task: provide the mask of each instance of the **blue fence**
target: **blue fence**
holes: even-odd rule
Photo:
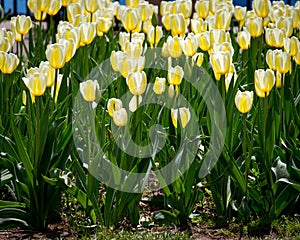
[[[12,15],[23,14],[29,14],[29,11],[27,7],[27,0],[0,0],[0,2],[6,12],[8,12],[10,9]],[[234,5],[245,6],[246,6],[250,9],[252,4],[252,0],[233,0]],[[297,0],[285,0],[285,4],[286,3],[290,5],[294,5],[296,1]],[[121,4],[125,4],[125,0],[121,0],[119,1]]]

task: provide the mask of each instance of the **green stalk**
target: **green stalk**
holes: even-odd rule
[[[245,185],[246,193],[246,197],[247,201],[249,199],[248,184],[248,177],[250,166],[250,160],[247,156],[247,131],[246,118],[246,114],[244,114],[243,117],[243,150],[245,162],[245,174],[246,180],[245,178],[246,187]]]

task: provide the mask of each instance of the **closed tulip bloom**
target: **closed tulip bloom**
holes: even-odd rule
[[[74,3],[69,5],[68,4],[67,11],[67,17],[69,22],[72,23],[74,22],[74,17],[77,15],[81,15],[83,14],[82,7],[79,3]]]
[[[128,86],[130,91],[133,95],[141,95],[145,92],[147,85],[147,77],[144,71],[140,72],[130,72],[127,77],[126,80]]]
[[[4,52],[8,52],[11,48],[10,42],[8,38],[6,37],[2,37],[4,38],[0,38],[0,51]]]
[[[284,51],[289,53],[291,57],[294,57],[297,53],[300,50],[298,50],[300,47],[300,43],[297,37],[293,36],[290,38],[284,38]]]
[[[122,76],[126,78],[130,72],[135,72],[140,71],[140,72],[144,69],[145,61],[145,56],[141,56],[137,58],[124,58],[120,61],[119,62],[119,72],[120,72]]]
[[[285,32],[283,30],[276,28],[274,29],[272,29],[271,40],[272,46],[278,48],[282,48],[283,46],[283,39],[285,36]]]
[[[170,17],[170,24],[172,35],[173,36],[181,35],[185,33],[186,29],[186,23],[183,14],[171,14]]]
[[[112,51],[110,58],[110,60],[113,70],[117,72],[119,71],[119,66],[123,59],[128,57],[126,52],[121,51]]]
[[[197,52],[199,44],[197,37],[193,34],[189,34],[181,43],[182,43],[182,49],[184,53],[186,56],[191,57]]]
[[[290,61],[291,61],[289,53],[281,51],[278,51],[276,55],[276,61],[275,59],[276,65],[276,70],[282,74],[283,74],[287,73],[290,69]]]
[[[155,94],[160,95],[164,93],[166,88],[166,80],[167,79],[163,78],[156,77],[153,87],[153,90]]]
[[[96,28],[94,23],[82,23],[80,26],[80,37],[81,45],[87,45],[91,43],[94,39],[96,35]]]
[[[42,61],[39,66],[39,69],[40,73],[44,74],[46,77],[46,86],[49,87],[53,86],[55,81],[55,69],[48,63],[50,62]]]
[[[250,46],[251,40],[251,36],[249,32],[247,31],[240,31],[242,32],[238,32],[237,39],[237,41],[239,45],[242,50],[247,50]]]
[[[58,43],[61,44],[65,45],[66,53],[66,62],[68,62],[72,59],[76,52],[76,47],[75,43],[73,39],[67,39],[69,40],[64,39],[60,39],[59,38]]]
[[[112,98],[108,100],[108,102],[107,106],[108,112],[111,117],[113,117],[114,110],[115,111],[120,110],[123,106],[122,101],[120,99]]]
[[[84,82],[81,82],[80,85],[80,92],[84,100],[88,102],[92,102],[96,100],[97,89],[98,91],[99,89],[99,85],[97,81],[97,80],[88,80]]]
[[[238,110],[243,114],[247,113],[251,110],[253,102],[253,91],[247,91],[241,92],[239,89],[235,97],[235,104]]]
[[[48,9],[50,5],[51,0],[37,0],[37,9],[41,12],[47,12]]]
[[[90,23],[89,18],[89,16],[88,15],[78,14],[73,17],[73,21],[72,23],[74,27],[79,27],[81,24],[86,23]]]
[[[181,84],[184,74],[184,72],[181,66],[177,66],[173,67],[170,67],[168,71],[168,82],[169,84],[177,86]]]
[[[163,31],[161,26],[155,26],[157,27],[151,26],[148,28],[147,39],[151,46],[157,45],[159,42],[163,35]]]
[[[133,96],[129,102],[129,109],[131,112],[135,112],[140,104],[141,104],[142,100],[142,96],[140,95],[133,95]]]
[[[293,27],[295,29],[299,28],[300,16],[300,8],[294,8],[292,11]]]
[[[56,37],[58,38],[56,39],[67,39],[65,40],[72,39],[74,42],[77,50],[80,46],[80,28],[76,27],[66,27],[57,33],[60,35]]]
[[[285,36],[290,38],[293,33],[293,19],[290,17],[281,17],[277,20],[276,25],[276,27],[285,31]]]
[[[251,36],[255,38],[261,36],[263,32],[263,22],[261,18],[254,17],[256,18],[251,18],[247,20],[245,25]]]
[[[277,50],[271,51],[273,50],[268,50],[266,54],[266,61],[268,66],[271,70],[275,71],[277,70],[276,65],[276,54]]]
[[[143,48],[142,43],[137,41],[138,42],[132,41],[134,42],[127,42],[125,45],[125,50],[129,58],[137,58],[142,55],[143,51]]]
[[[138,6],[139,14],[140,12],[140,17],[142,22],[146,22],[152,15],[153,14],[153,10],[149,4],[150,3],[145,2],[141,2]]]
[[[170,54],[168,50],[168,45],[165,41],[162,46],[161,54],[163,58],[169,58],[170,56]]]
[[[52,67],[56,69],[60,69],[60,68],[64,67],[64,66],[66,62],[66,48],[64,44],[60,44],[56,43],[55,44],[51,44],[47,46],[46,53],[46,57]]]
[[[180,57],[182,55],[182,51],[181,44],[182,39],[176,36],[174,37],[169,36],[167,40],[167,44],[168,52],[169,53],[171,57],[176,58]]]
[[[201,19],[191,19],[191,28],[192,32],[196,34],[207,31],[208,26],[207,22],[200,18]]]
[[[232,14],[229,12],[225,10],[218,10],[215,14],[215,19],[214,17],[215,22],[214,25],[216,29],[219,29],[226,30],[230,27],[231,19]]]
[[[53,16],[57,14],[61,8],[62,6],[62,4],[61,0],[51,0],[48,10],[46,12],[51,16]]]
[[[17,17],[11,17],[10,25],[11,29],[12,33],[13,31],[15,41],[20,42],[21,42],[22,38],[22,35],[21,34],[17,32],[16,27],[16,21]]]
[[[210,32],[206,31],[208,32],[204,32],[200,33],[199,38],[199,46],[203,51],[207,51],[211,48],[212,44],[211,43]]]
[[[255,81],[254,81],[257,94],[259,89],[259,95],[257,96],[262,97],[263,97],[267,96],[272,89],[275,84],[275,76],[273,71],[269,69],[266,70],[262,69],[257,69],[259,70],[255,70],[255,74],[254,75]]]
[[[1,69],[1,71],[5,74],[10,74],[15,71],[15,70],[19,64],[19,59],[16,54],[10,53],[6,53],[4,52],[2,57],[3,63]]]
[[[113,112],[113,121],[116,126],[122,127],[126,126],[126,125],[128,121],[128,117],[127,112],[125,108],[120,108],[122,109],[116,110]]]
[[[224,75],[229,72],[230,69],[231,59],[230,53],[226,51],[221,51],[219,52],[213,52],[210,57],[210,62],[214,71],[214,73],[220,75]],[[218,78],[217,80],[219,80]]]
[[[46,77],[43,73],[37,72],[33,73],[35,74],[29,75],[29,77],[27,78],[23,78],[23,80],[25,84],[29,90],[32,96],[36,96],[35,97],[43,95],[46,89],[46,84],[47,82]]]
[[[84,2],[85,10],[90,13],[93,13],[97,11],[95,10],[97,10],[99,6],[98,5],[98,0],[84,0]]]
[[[138,25],[140,20],[136,9],[132,8],[126,8],[124,12],[121,20],[125,29],[127,32],[131,32],[138,27]]]
[[[179,13],[183,14],[184,18],[187,19],[191,17],[192,11],[192,1],[190,0],[179,0],[181,1],[176,1],[175,4],[176,8],[176,12]]]
[[[168,13],[170,13],[171,9],[171,7],[170,7],[172,3],[173,2],[165,1],[161,1],[160,4],[160,15],[163,16]]]
[[[171,13],[168,13],[166,14],[162,17],[162,24],[164,25],[165,29],[169,31],[170,29],[171,31],[171,17],[170,19]]]
[[[22,16],[17,16],[16,21],[16,29],[19,34],[23,35],[27,34],[29,30],[30,30],[32,26],[32,22],[30,17],[29,16],[21,15]]]
[[[171,109],[171,116],[172,122],[175,128],[177,128],[177,124],[178,118],[179,117],[181,124],[182,128],[185,128],[188,123],[190,120],[190,112],[188,108],[184,107],[176,109]]]
[[[198,67],[202,66],[203,61],[204,57],[204,54],[202,53],[197,53],[192,57],[193,63],[193,65],[195,61]]]
[[[271,6],[271,4],[270,0],[253,0],[252,5],[253,8],[257,16],[263,18],[267,17],[269,13]]]
[[[112,26],[112,20],[107,18],[101,17],[99,17],[97,23],[96,27],[97,29],[97,35],[99,36],[103,36],[103,34],[108,32]]]
[[[247,10],[247,8],[246,7],[236,6],[235,6],[234,10],[234,14],[235,18],[238,22],[243,21],[245,21]]]
[[[200,0],[196,2],[195,7],[195,11],[196,11],[199,18],[203,18],[204,19],[208,16],[209,12],[209,4],[210,4],[209,0]]]
[[[217,29],[214,29],[210,30],[210,41],[212,46],[215,43],[222,43],[227,41],[227,35],[225,30]]]

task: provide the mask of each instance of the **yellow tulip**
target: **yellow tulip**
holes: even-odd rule
[[[169,36],[167,40],[167,46],[168,52],[171,57],[176,58],[180,57],[182,54],[181,42],[182,40],[181,38],[176,36],[174,37]]]
[[[182,48],[183,51],[186,56],[191,57],[197,52],[199,45],[198,39],[197,36],[191,33],[181,42]]]
[[[171,14],[170,17],[170,24],[172,36],[175,36],[185,34],[186,30],[186,24],[185,19],[183,15],[184,14]]]
[[[270,0],[253,0],[252,5],[253,8],[257,16],[263,18],[267,17],[269,13],[271,6],[271,4]]]
[[[171,12],[171,6],[172,2],[166,1],[161,1],[160,4],[160,15],[163,16],[166,14]]]
[[[99,17],[97,21],[97,26],[96,24],[97,31],[97,35],[99,36],[103,36],[103,33],[107,33],[110,29],[112,26],[112,20],[107,18],[101,17]]]
[[[84,0],[84,4],[85,8],[86,11],[93,14],[97,10],[99,6],[98,5],[98,0]]]
[[[36,72],[31,75],[31,73],[28,78],[23,78],[23,80],[25,84],[29,90],[32,96],[39,96],[43,95],[46,89],[46,84],[47,82],[46,77],[43,73],[37,72]]]
[[[290,61],[291,61],[289,53],[281,51],[278,51],[276,55],[276,61],[275,59],[276,67],[277,71],[283,74],[287,73],[290,69]]]
[[[96,35],[96,28],[95,23],[82,23],[80,26],[80,41],[82,46],[87,45],[89,45],[94,39]]]
[[[290,55],[290,56],[294,57],[297,53],[300,50],[298,50],[300,47],[300,43],[297,37],[293,36],[290,38],[284,38],[284,49],[286,53],[287,51]]]
[[[273,71],[269,69],[266,70],[262,69],[257,69],[259,70],[255,70],[255,75],[254,73],[255,82],[254,80],[257,95],[262,98],[266,97],[272,89],[275,84],[275,76]]]
[[[55,0],[51,0],[49,7],[46,12],[51,16],[53,16],[57,14],[61,8],[62,6],[62,2],[60,1]]]
[[[127,53],[126,53],[122,51],[112,51],[110,58],[110,60],[112,67],[114,71],[119,72],[119,68],[120,62],[122,62],[124,58],[128,58]]]
[[[277,70],[276,65],[276,52],[279,50],[273,50],[275,51],[269,50],[268,50],[266,54],[266,61],[268,66],[271,70],[275,71]]]
[[[80,92],[84,100],[88,102],[92,102],[96,100],[96,95],[98,90],[99,92],[99,85],[97,81],[97,80],[88,80],[84,82],[81,82],[79,88],[80,86]]]
[[[211,46],[215,43],[222,43],[227,41],[228,39],[227,34],[225,30],[216,29],[212,29],[211,31],[210,29],[210,38]]]
[[[10,74],[15,71],[15,70],[19,64],[19,59],[16,55],[12,53],[8,53],[4,52],[2,57],[3,63],[1,67],[1,71],[5,74]]]
[[[119,110],[115,110],[113,113],[113,121],[116,126],[122,127],[126,126],[126,125],[128,121],[128,117],[127,112],[125,108],[120,108]]]
[[[165,41],[162,46],[161,54],[163,58],[169,58],[170,56],[170,54],[168,50],[168,45]]]
[[[268,28],[266,29],[265,40],[266,42],[269,46],[278,48],[282,48],[284,44],[283,41],[283,40],[285,36],[285,32],[283,30],[276,28],[272,29]]]
[[[209,12],[209,6],[210,2],[207,0],[198,0],[195,4],[195,10],[199,18],[203,18],[204,19],[208,16]]]
[[[147,77],[144,71],[140,72],[130,72],[126,78],[126,82],[129,88],[130,92],[134,95],[141,95],[146,91],[147,83]]]
[[[50,1],[52,0],[37,0],[37,7],[38,11],[43,12],[47,12],[48,9],[50,5]]]
[[[167,31],[171,30],[171,18],[170,20],[171,13],[166,13],[162,18],[162,22],[166,30],[169,30]]]
[[[179,13],[183,14],[184,18],[187,19],[191,17],[192,11],[192,1],[190,0],[179,0],[175,2],[176,12]]]
[[[72,1],[68,0],[62,0],[62,6],[67,7],[70,3]]]
[[[253,102],[253,91],[247,91],[241,92],[239,89],[235,97],[235,104],[238,110],[243,114],[247,113],[251,110]]]
[[[250,46],[251,40],[251,36],[249,32],[247,31],[239,31],[237,37],[237,41],[239,45],[242,50],[247,50]]]
[[[4,52],[8,52],[11,48],[10,42],[8,38],[6,37],[2,37],[4,38],[0,38],[0,51]]]
[[[155,94],[160,95],[164,93],[166,88],[166,80],[167,79],[163,78],[156,77],[153,87],[153,90]]]
[[[171,116],[172,122],[175,128],[177,128],[178,114],[179,116],[182,128],[185,128],[188,123],[190,120],[190,112],[188,108],[184,107],[176,109],[171,108]]]
[[[247,19],[247,20],[245,25],[251,36],[255,38],[261,36],[263,32],[263,23],[262,18],[261,18],[253,17],[255,18],[251,18]]]
[[[133,8],[126,8],[124,12],[121,20],[125,29],[127,32],[131,32],[138,27],[138,26],[140,19],[138,14],[137,9]]]
[[[46,19],[47,15],[47,14],[46,12],[42,12],[40,11],[36,8],[33,13],[34,14],[34,18],[38,21],[42,21]]]
[[[141,42],[137,42],[133,41],[134,42],[127,42],[125,45],[125,50],[129,58],[137,58],[142,55],[143,51],[143,47]]]
[[[208,26],[207,23],[207,22],[200,18],[201,19],[191,19],[191,28],[192,32],[196,34],[207,31]]]
[[[67,40],[72,39],[74,41],[76,49],[78,49],[80,46],[80,28],[76,27],[65,27],[58,30],[57,40],[58,39],[65,39]]]
[[[300,16],[300,9],[298,8],[294,8],[292,11],[293,27],[295,29],[299,28]]]
[[[225,10],[219,10],[215,13],[214,24],[215,29],[219,29],[226,30],[230,27],[231,19],[232,14],[229,12]]]
[[[163,35],[163,31],[161,26],[159,26],[153,27],[155,26],[151,26],[148,28],[147,39],[151,46],[154,46],[158,44]]]
[[[201,67],[203,62],[204,56],[204,54],[202,53],[196,53],[192,58],[193,62],[192,63],[193,65],[195,61],[197,65],[199,67]]]
[[[283,30],[284,32],[285,30],[285,36],[290,38],[293,33],[293,21],[292,17],[281,17],[277,20],[276,25],[276,27]]]
[[[126,78],[130,72],[135,72],[140,71],[140,72],[144,69],[145,61],[145,56],[141,56],[137,58],[124,58],[119,61],[119,66],[118,64],[119,72],[120,72],[122,76]]]
[[[40,73],[44,74],[46,77],[46,86],[49,87],[53,86],[55,81],[55,70],[49,63],[49,62],[42,61],[39,66],[39,69]]]
[[[152,17],[153,11],[153,10],[148,2],[142,2],[138,5],[138,9],[140,14],[141,21],[144,22],[148,21],[148,19]]]
[[[113,117],[114,110],[115,111],[120,110],[123,106],[122,101],[120,99],[112,98],[108,100],[108,102],[107,106],[108,112],[111,117]]]
[[[224,42],[222,43],[214,43],[212,48],[210,52],[210,54],[213,52],[229,52],[231,57],[232,57],[234,53],[234,49],[231,43],[232,42]]]
[[[207,51],[211,48],[212,44],[211,43],[210,32],[206,31],[208,32],[204,32],[200,33],[199,38],[199,46],[203,51]]]
[[[126,0],[126,6],[128,6],[132,8],[137,8],[139,4],[140,1],[138,0]]]
[[[64,67],[64,66],[66,62],[66,48],[64,44],[60,44],[56,43],[55,44],[51,44],[47,46],[46,53],[46,57],[52,67],[56,69],[60,69],[60,68]]]
[[[29,16],[21,15],[22,16],[17,16],[16,21],[16,30],[19,34],[23,35],[27,34],[29,30],[30,30],[32,26],[32,22],[30,17]]]
[[[299,50],[295,56],[294,55],[294,60],[297,65],[300,65],[300,52]]]
[[[181,84],[184,74],[184,72],[181,66],[176,66],[174,67],[170,67],[168,71],[168,82],[170,85],[174,85],[177,86]]]
[[[75,43],[73,39],[67,39],[69,40],[63,39],[59,39],[58,42],[59,44],[63,44],[65,46],[66,52],[66,60],[64,61],[68,62],[72,59],[76,52],[76,47]]]
[[[245,21],[246,17],[247,9],[246,7],[236,6],[235,5],[234,11],[234,15],[236,20],[240,23]],[[241,23],[240,26],[241,27],[242,27]]]
[[[73,24],[75,16],[77,15],[81,15],[83,14],[82,7],[79,3],[72,3],[74,4],[69,4],[67,8],[67,17],[69,22]]]
[[[213,52],[210,56],[210,62],[215,74],[220,75],[224,75],[229,72],[231,63],[231,56],[229,52],[227,51],[221,51],[217,52]],[[217,80],[221,80],[219,79],[217,78]]]

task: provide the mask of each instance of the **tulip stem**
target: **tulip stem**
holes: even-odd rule
[[[246,193],[246,198],[248,199],[249,195],[248,197],[248,177],[250,165],[250,162],[247,156],[247,133],[246,116],[248,114],[243,114],[243,150],[245,162],[245,174],[246,180],[245,178],[246,187],[245,185]]]

